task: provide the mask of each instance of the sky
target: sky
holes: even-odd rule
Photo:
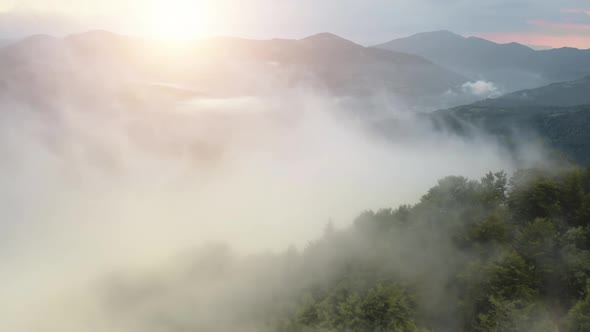
[[[466,36],[479,36],[498,42],[515,42],[542,47],[565,47],[590,48],[590,0],[349,0],[0,0],[0,38],[12,38],[41,33],[53,35],[63,35],[98,29],[153,38],[194,38],[225,35],[253,38],[300,38],[320,32],[331,32],[365,45],[371,45],[419,32],[438,30],[450,30]]]

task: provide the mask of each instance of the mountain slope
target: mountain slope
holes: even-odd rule
[[[510,147],[516,147],[518,143],[523,141],[537,140],[547,147],[564,154],[576,162],[585,165],[590,165],[590,117],[590,105],[581,105],[570,107],[515,107],[511,108],[499,107],[492,107],[464,106],[447,111],[435,112],[432,118],[439,127],[449,128],[462,135],[468,134],[474,128],[482,129],[495,136]]]
[[[507,107],[526,106],[562,106],[566,107],[571,106],[590,104],[590,75],[581,79],[573,81],[555,83],[539,88],[519,91],[504,95],[500,97],[491,99],[487,99],[476,103],[476,105],[483,106]]]
[[[537,51],[518,43],[499,44],[475,37],[466,38],[448,31],[439,31],[418,34],[404,38],[396,39],[375,47],[380,48],[420,55],[440,65],[445,66],[466,76],[473,80],[489,80],[501,86],[504,91],[513,91],[537,87],[560,81],[573,80],[590,74],[590,50],[582,50],[567,48]]]
[[[331,34],[323,33],[298,40],[288,40],[280,39],[259,41],[231,38],[217,38],[206,42],[201,46],[206,48],[205,53],[213,55],[211,62],[219,66],[221,59],[230,64],[243,64],[250,67],[259,66],[262,71],[280,73],[288,72],[290,81],[296,84],[303,82],[310,84],[319,84],[328,90],[339,95],[369,95],[379,92],[392,93],[406,99],[411,99],[415,102],[419,102],[420,98],[442,94],[461,85],[467,79],[462,76],[432,63],[420,57],[408,54],[364,47]]]
[[[437,128],[468,136],[474,130],[478,131],[482,130],[495,136],[502,142],[513,148],[523,140],[538,140],[550,148],[565,154],[577,162],[586,165],[590,165],[590,107],[590,98],[587,93],[590,89],[590,76],[577,81],[558,83],[535,89],[517,92],[494,99],[489,99],[471,104],[435,112],[427,116],[434,123]]]
[[[168,46],[118,35],[103,31],[94,31],[62,38],[42,36],[33,37],[0,49],[0,69],[6,74],[2,80],[7,86],[19,81],[27,82],[22,89],[37,85],[40,90],[47,88],[41,82],[61,87],[53,81],[56,77],[74,81],[80,76],[93,80],[114,80],[117,84],[127,81],[163,82],[178,85],[188,86],[192,89],[219,96],[246,95],[271,93],[279,87],[302,86],[341,96],[366,96],[384,92],[396,96],[400,102],[411,107],[423,107],[426,100],[434,102],[438,96],[461,85],[466,78],[418,56],[373,48],[367,48],[326,32],[299,40],[274,39],[270,40],[251,40],[235,38],[215,38],[184,45],[181,51],[166,53]],[[35,78],[26,79],[27,74]]]

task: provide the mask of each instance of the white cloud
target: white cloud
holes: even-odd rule
[[[492,98],[500,96],[502,94],[498,86],[496,86],[493,82],[489,81],[480,80],[473,82],[467,82],[462,85],[462,91],[465,93],[474,95],[479,97]]]

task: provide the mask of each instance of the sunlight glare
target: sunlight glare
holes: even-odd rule
[[[185,0],[152,0],[147,14],[146,21],[147,30],[146,33],[148,37],[163,40],[184,40],[202,37],[206,35],[208,23],[207,21],[209,8],[205,5],[205,1]]]

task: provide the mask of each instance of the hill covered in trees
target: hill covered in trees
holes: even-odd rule
[[[546,107],[550,106],[567,107],[590,104],[590,96],[587,91],[590,91],[590,75],[579,79],[571,81],[553,83],[539,88],[519,91],[503,95],[497,98],[486,99],[475,103],[473,105],[493,107],[516,107],[531,106]]]
[[[583,165],[590,165],[590,134],[587,129],[590,125],[590,99],[587,92],[590,88],[590,76],[578,80],[551,84],[540,88],[520,91],[495,98],[482,100],[475,103],[438,111],[424,116],[432,120],[436,128],[453,132],[460,135],[468,137],[475,132],[486,132],[498,138],[503,144],[513,147],[523,140],[537,140],[550,149],[557,151]]]
[[[490,173],[478,182],[461,177],[449,177],[442,180],[424,196],[417,205],[363,213],[349,230],[327,233],[324,238],[308,248],[302,257],[304,265],[320,260],[332,265],[333,274],[327,280],[311,282],[286,326],[288,331],[315,330],[338,331],[571,331],[590,330],[590,224],[590,170],[573,169],[556,173],[533,170],[517,172],[509,181],[504,173]]]
[[[204,331],[229,331],[237,326],[246,331],[545,331],[588,331],[590,327],[590,169],[569,168],[558,171],[533,169],[517,171],[510,179],[505,172],[488,173],[480,180],[472,180],[459,176],[451,176],[441,180],[423,196],[418,204],[363,212],[347,229],[337,229],[328,224],[322,237],[299,252],[293,248],[280,255],[269,254],[237,259],[225,249],[212,250],[191,260],[190,268],[169,279],[113,283],[108,294],[109,305],[124,321],[138,315],[152,318],[146,322],[144,331],[154,331],[165,326],[181,331],[197,328]]]
[[[554,150],[583,165],[590,165],[590,135],[587,129],[590,124],[590,105],[565,106],[500,106],[480,104],[473,104],[433,113],[425,116],[430,118],[438,129],[451,131],[460,135],[468,137],[474,132],[483,131],[494,136],[506,146],[513,147],[523,140],[537,140],[550,149]]]

